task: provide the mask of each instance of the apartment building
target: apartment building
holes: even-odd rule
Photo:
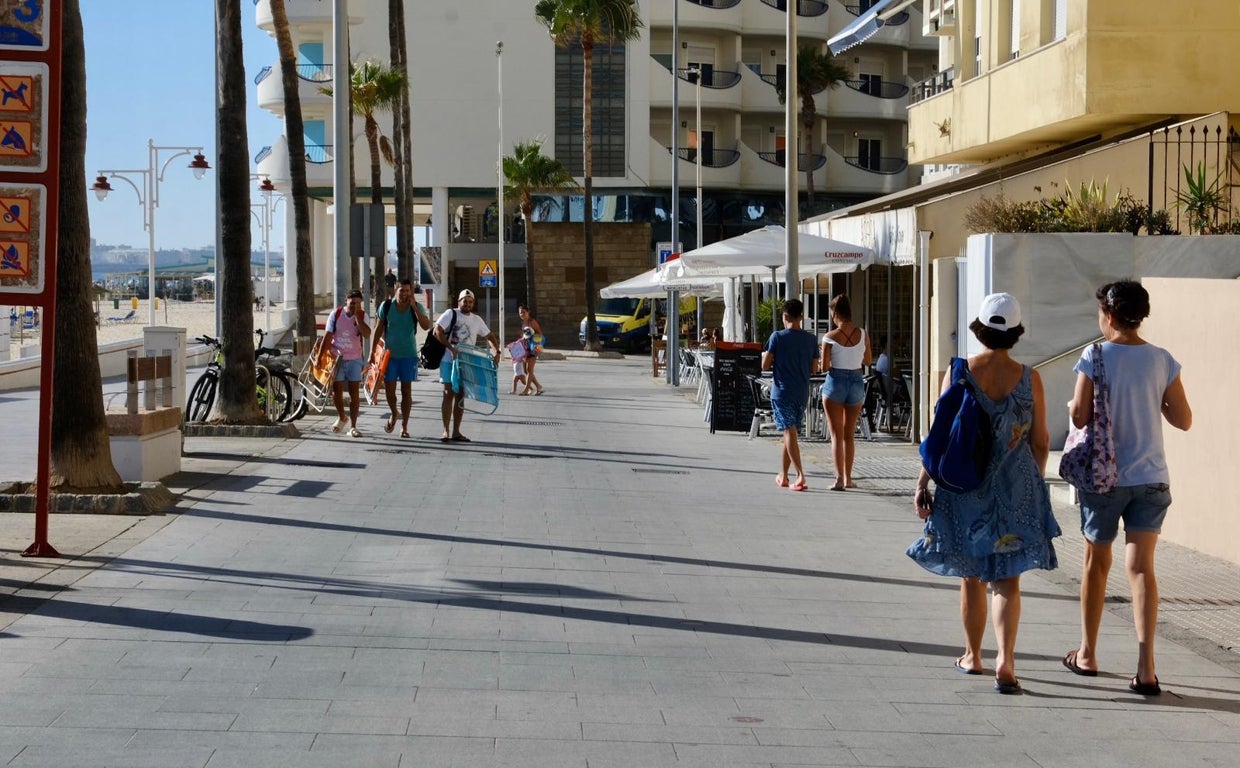
[[[695,177],[701,159],[704,243],[784,220],[784,110],[775,88],[784,73],[787,0],[677,0],[679,50],[672,51],[673,4],[643,0],[639,4],[645,26],[639,39],[622,46],[596,45],[594,58],[595,192],[592,208],[598,221],[650,221],[653,241],[670,240],[673,130],[679,144],[680,240],[686,249],[696,245]],[[508,264],[522,264],[521,234],[510,205],[501,214],[495,206],[496,159],[516,142],[542,137],[545,151],[581,175],[581,55],[555,47],[533,13],[533,2],[428,0],[407,4],[416,225],[431,224],[416,245],[440,246],[445,263],[465,264],[493,256],[501,234],[510,244]],[[911,85],[936,73],[938,40],[925,34],[920,9],[912,8],[889,20],[877,34],[839,58],[851,75],[840,87],[815,95],[817,118],[805,164],[813,166],[816,211],[830,210],[903,189],[921,176],[906,162],[906,111]],[[332,100],[320,90],[332,74],[332,3],[288,0],[287,11],[298,58],[315,243],[331,244],[332,165],[340,144],[332,131]],[[874,0],[796,0],[800,43],[821,45],[877,4]],[[386,4],[349,2],[350,50],[354,59],[390,60]],[[278,115],[283,111],[283,93],[273,45],[271,67],[255,75],[258,104]],[[283,137],[275,137],[254,159],[258,170],[280,186],[287,178],[287,149]],[[585,206],[580,195],[548,199],[537,215],[548,220],[581,221]],[[369,156],[359,137],[353,160],[359,200],[369,198]],[[330,286],[333,266],[326,247],[316,247],[316,286]],[[255,0],[256,24],[273,31],[268,0]],[[672,121],[673,74],[679,78],[679,126]],[[381,168],[385,199],[391,200],[392,169]],[[503,41],[502,62],[496,57],[496,41]],[[501,76],[503,139],[499,129]]]

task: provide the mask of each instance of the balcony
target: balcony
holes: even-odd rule
[[[741,169],[739,143],[734,141],[732,149],[715,147],[711,152],[703,154],[702,173],[702,184],[704,188],[717,189],[736,189],[740,187]],[[653,186],[671,185],[671,149],[652,137],[650,141],[651,170],[649,183]],[[681,147],[679,151],[679,183],[683,191],[686,187],[693,188],[696,178],[696,149]]]
[[[304,110],[311,113],[324,112],[329,111],[333,99],[320,91],[325,86],[330,86],[332,75],[332,65],[318,65],[305,64],[297,66],[299,82],[299,96]],[[282,117],[284,109],[284,97],[282,80],[278,65],[265,67],[253,78],[256,85],[256,100],[260,107]]]
[[[871,80],[848,80],[844,86],[831,91],[827,97],[825,113],[830,117],[840,118],[873,119],[907,121],[907,109],[909,88],[904,84],[886,81],[878,82]]]
[[[743,89],[738,87],[742,80],[740,72],[715,69],[706,74],[701,91],[701,102],[703,110],[716,110],[741,111]],[[650,104],[652,108],[672,109],[672,82],[671,73],[667,66],[668,57],[656,55],[652,57],[659,66],[650,66]],[[679,75],[682,82],[679,92],[682,111],[687,108],[691,110],[695,107],[696,88],[686,70],[682,68]]]
[[[286,0],[285,7],[290,30],[312,28],[320,32],[324,30],[330,31],[332,26],[333,4],[319,0]],[[273,35],[274,29],[269,0],[254,0],[256,26]],[[356,2],[350,10],[348,21],[350,26],[360,25],[365,17],[358,11]]]
[[[271,179],[276,186],[287,189],[290,181],[287,140],[281,135],[272,146],[264,147],[254,158],[256,172]],[[318,145],[306,144],[306,165],[307,183],[309,187],[330,187],[334,184],[333,157],[333,147],[329,145]]]
[[[783,162],[783,151],[775,152],[760,152],[752,150],[742,142],[737,146],[740,152],[741,180],[741,189],[759,191],[782,191],[785,187],[785,170]],[[809,157],[814,166],[813,176],[816,190],[824,190],[827,177],[825,156],[814,154]],[[803,168],[799,172],[799,185],[805,186],[805,174]]]
[[[787,0],[747,0],[741,4],[745,36],[749,37],[768,36],[784,39],[786,30],[786,18]],[[827,11],[827,4],[818,0],[799,0],[798,5],[798,37],[826,41],[830,35],[830,15]]]
[[[826,147],[826,179],[833,193],[879,196],[896,192],[909,186],[908,162],[902,157],[880,158],[863,158],[839,155],[833,148]]]
[[[909,105],[915,104],[929,97],[948,91],[953,87],[954,75],[954,68],[949,68],[914,85],[910,91]]]
[[[741,92],[742,108],[745,113],[756,112],[774,112],[783,113],[785,109],[779,101],[777,92],[775,88],[775,74],[764,75],[754,71],[747,66],[743,66],[740,71],[741,79]]]
[[[679,4],[678,19],[681,30],[692,30],[696,31],[711,30],[739,33],[743,30],[744,15],[741,7],[749,2],[743,3],[739,0],[687,0]],[[647,3],[650,29],[670,29],[673,25],[672,2],[667,2]]]

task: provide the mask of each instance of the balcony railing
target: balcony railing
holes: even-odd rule
[[[306,152],[305,157],[308,162],[318,164],[325,164],[333,161],[334,157],[332,150],[333,145],[324,145],[306,144],[305,147]]]
[[[905,11],[900,11],[889,19],[883,21],[881,26],[898,26],[907,23],[910,18],[910,14]],[[854,16],[858,16],[869,11],[873,6],[873,2],[864,6],[853,4],[843,6],[848,12]]]
[[[883,157],[877,158],[869,157],[847,156],[843,159],[850,165],[876,174],[893,175],[904,172],[908,166],[907,159],[899,157]]]
[[[817,171],[822,168],[826,163],[826,156],[821,154],[815,154],[807,156],[801,153],[798,157],[798,171],[811,170]],[[758,156],[763,160],[769,163],[783,167],[786,167],[785,156],[785,151],[780,150],[775,152],[757,152]],[[807,160],[812,161],[812,167],[808,168],[806,166],[811,164]]]
[[[742,0],[687,0],[691,3],[703,7],[717,9],[725,9],[737,6]]]
[[[861,93],[885,99],[897,99],[906,96],[909,92],[909,87],[905,84],[888,81],[860,80],[848,80],[844,82],[848,87]]]
[[[824,15],[827,11],[827,3],[820,0],[798,0],[797,5],[797,15],[804,17],[814,17]],[[760,0],[765,4],[774,8],[780,11],[786,12],[788,5],[787,0]]]
[[[703,73],[702,84],[703,88],[724,89],[733,87],[741,81],[741,76],[739,72],[712,70]],[[680,68],[679,73],[681,80],[694,84],[697,73],[687,68]]]
[[[264,147],[254,156],[254,163],[256,166],[272,154],[272,147],[269,145]]]
[[[770,85],[778,91],[781,87],[783,79],[783,76],[767,74],[759,74],[759,78]],[[813,92],[815,95],[823,92],[828,89],[826,85]]]
[[[737,162],[740,157],[740,151],[733,149],[711,149],[702,153],[702,166],[710,168],[722,168],[730,166]],[[696,164],[697,160],[697,148],[682,148],[678,148],[678,156],[683,160]],[[668,147],[669,154],[673,151]]]
[[[323,83],[332,80],[332,70],[331,65],[301,64],[296,67],[299,78],[308,82]],[[257,74],[253,80],[256,85],[260,83],[273,73],[273,66],[264,66]]]
[[[954,78],[954,68],[949,68],[914,85],[911,90],[910,105],[935,95],[952,89]]]

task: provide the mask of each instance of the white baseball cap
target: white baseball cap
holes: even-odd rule
[[[458,297],[458,302],[463,299],[467,297],[473,298],[475,295],[470,289],[464,289],[459,292]]]
[[[1007,331],[1021,325],[1021,308],[1015,297],[1008,293],[995,293],[986,296],[983,300],[979,309],[977,318],[979,322],[987,327],[1001,331]]]

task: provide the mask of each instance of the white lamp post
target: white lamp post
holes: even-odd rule
[[[109,179],[119,179],[129,184],[137,195],[139,204],[144,206],[144,228],[148,233],[148,325],[155,325],[155,253],[155,212],[159,204],[159,187],[165,172],[172,160],[179,156],[192,154],[193,158],[188,167],[192,170],[195,178],[200,180],[210,167],[205,157],[201,146],[155,146],[152,140],[148,140],[148,168],[141,169],[99,170],[97,179],[91,187],[99,201],[103,201],[113,189],[109,183]],[[133,181],[130,175],[140,176],[142,187]],[[160,152],[171,152],[160,165]]]
[[[264,266],[263,305],[265,313],[264,329],[267,333],[271,333],[270,293],[269,289],[270,271],[270,235],[276,206],[284,200],[284,196],[275,194],[276,188],[268,177],[255,174],[251,174],[251,180],[262,179],[259,189],[262,199],[261,206],[256,209],[252,205],[251,212],[258,220],[263,233]]]
[[[703,205],[702,182],[702,129],[701,106],[702,71],[700,65],[695,65],[687,71],[693,75],[695,84],[695,120],[696,146],[695,151],[696,169],[696,247],[700,249],[703,245]],[[696,322],[697,332],[700,337],[703,318],[703,307],[700,297],[696,303]]]
[[[499,305],[498,312],[498,330],[497,334],[501,349],[505,343],[505,227],[506,219],[504,203],[504,179],[503,160],[504,156],[503,135],[503,119],[502,60],[503,42],[499,40],[496,44],[498,115],[497,198],[498,246],[497,270],[498,296]]]

